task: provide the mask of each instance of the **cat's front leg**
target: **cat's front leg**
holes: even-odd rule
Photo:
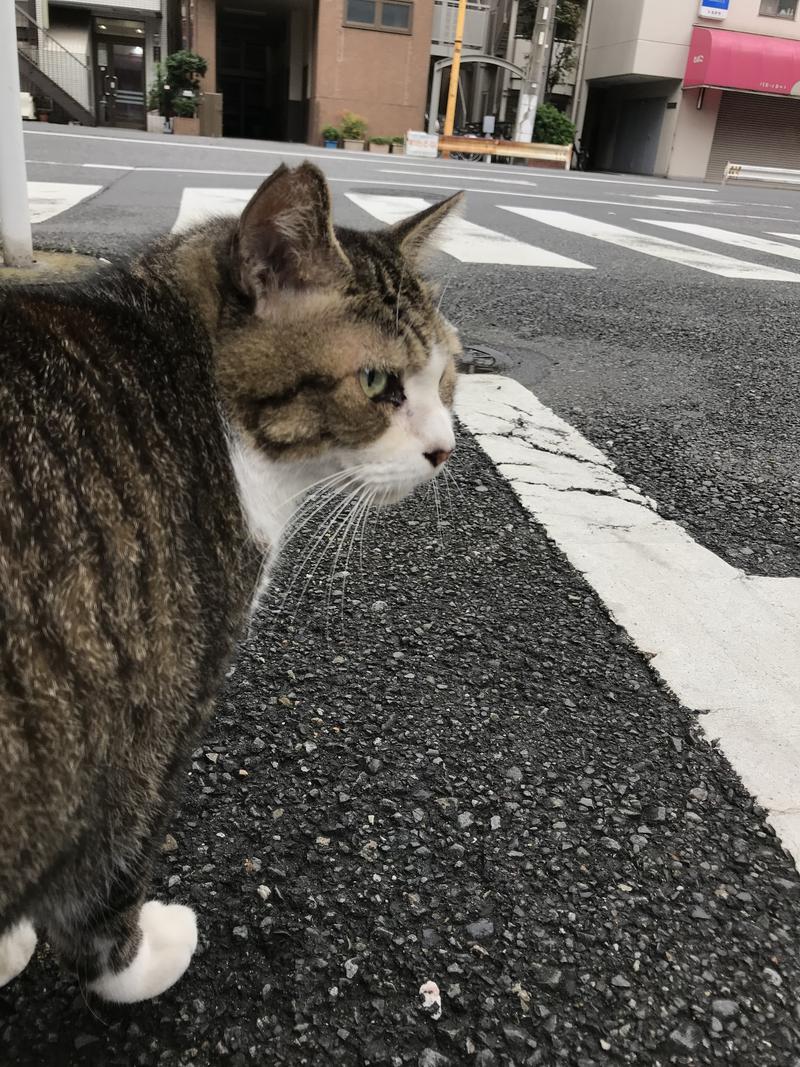
[[[115,969],[113,964],[126,958],[124,952],[118,961],[110,961],[108,967],[87,987],[104,999],[120,1003],[132,1003],[157,996],[176,982],[187,969],[197,944],[197,927],[195,914],[190,908],[179,904],[166,904],[153,900],[145,903],[139,911],[137,922],[139,936],[136,948],[127,965]]]
[[[10,928],[0,936],[0,987],[4,986],[19,974],[26,967],[34,952],[37,941],[37,936],[33,926],[28,920],[23,919]]]
[[[175,983],[187,969],[197,944],[197,923],[193,910],[181,904],[166,904],[152,900],[109,914],[109,910],[77,925],[58,923],[49,931],[51,943],[70,968],[77,971],[89,990],[104,999],[119,1003],[133,1003],[158,996]]]

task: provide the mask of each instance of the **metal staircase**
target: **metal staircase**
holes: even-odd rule
[[[51,99],[54,106],[70,120],[89,126],[97,125],[93,109],[93,90],[92,75],[88,56],[80,57],[68,51],[22,9],[16,7],[18,34],[18,51],[21,86],[35,96],[43,96]]]

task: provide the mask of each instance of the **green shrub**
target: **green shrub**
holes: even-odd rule
[[[574,142],[576,127],[567,117],[553,105],[545,103],[538,108],[533,134],[533,142],[561,145],[570,145]]]
[[[403,145],[405,142],[405,138],[402,136],[394,136],[390,139],[392,144]]]
[[[338,142],[340,138],[340,133],[338,129],[332,125],[328,125],[322,129],[321,134],[323,141],[334,141]]]
[[[176,97],[171,103],[172,115],[178,117],[194,118],[197,112],[198,100],[196,97]]]
[[[393,139],[389,137],[382,136],[370,137],[370,143],[380,145],[387,145],[391,144]]]
[[[197,96],[200,86],[199,79],[207,72],[207,61],[200,56],[185,49],[167,56],[164,61],[156,65],[156,76],[148,95],[148,104],[151,110],[157,109],[162,116],[169,117],[174,114],[183,117],[194,117],[198,104]],[[184,92],[191,92],[193,97],[183,96]]]
[[[365,119],[351,112],[345,112],[342,117],[342,128],[341,126],[342,138],[350,140],[364,140],[367,128],[367,123]]]

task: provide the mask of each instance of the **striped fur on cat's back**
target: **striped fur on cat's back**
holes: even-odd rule
[[[240,219],[217,220],[159,242],[130,266],[77,286],[15,287],[0,292],[0,818],[0,987],[23,969],[40,933],[93,991],[112,1000],[135,1001],[159,994],[184,972],[196,944],[196,923],[190,908],[146,901],[150,872],[178,793],[186,761],[212,708],[224,671],[280,546],[281,534],[312,485],[352,494],[366,507],[390,504],[437,474],[454,447],[451,413],[458,342],[418,272],[417,255],[458,198],[437,205],[387,231],[372,233],[333,229],[327,186],[319,170],[306,163],[292,172],[282,166],[256,193]]]

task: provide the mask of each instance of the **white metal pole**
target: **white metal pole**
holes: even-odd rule
[[[0,238],[5,266],[26,267],[33,265],[33,254],[30,215],[28,203],[24,147],[20,102],[20,92],[15,5],[11,0],[0,0]]]

